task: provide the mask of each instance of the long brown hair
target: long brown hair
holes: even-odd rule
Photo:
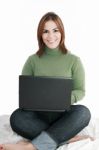
[[[58,15],[53,12],[49,12],[45,14],[41,19],[38,25],[37,34],[38,43],[39,49],[36,54],[40,57],[44,52],[45,45],[42,39],[43,29],[44,31],[44,26],[47,21],[51,20],[55,22],[61,34],[61,40],[59,45],[59,49],[61,50],[63,54],[66,54],[68,50],[67,49],[64,43],[65,38],[65,34],[64,27],[62,21]]]

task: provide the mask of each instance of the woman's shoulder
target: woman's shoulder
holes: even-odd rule
[[[79,56],[72,53],[71,54],[71,50],[70,52],[69,50],[67,54],[69,58],[73,60],[77,60],[81,58]]]
[[[69,51],[67,55],[67,56],[66,60],[74,66],[81,65],[82,63],[82,61],[79,55],[76,55],[72,53]]]
[[[34,60],[38,58],[38,56],[35,52],[35,54],[32,54],[28,56],[29,61],[30,60]]]

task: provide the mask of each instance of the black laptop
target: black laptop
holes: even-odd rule
[[[71,94],[73,82],[73,80],[69,78],[70,79],[65,78],[47,77],[43,77],[39,76],[35,77],[31,76],[20,75],[19,78],[19,108],[28,110],[39,111],[55,111],[59,112],[63,111],[68,110],[70,109],[71,101]]]

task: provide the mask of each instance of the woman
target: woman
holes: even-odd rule
[[[39,49],[36,54],[31,55],[27,60],[23,68],[22,73],[23,75],[44,76],[65,77],[74,79],[73,80],[73,89],[71,97],[71,109],[68,113],[67,111],[63,112],[39,112],[29,111],[18,109],[13,112],[10,119],[11,126],[14,131],[20,135],[26,138],[31,140],[32,141],[28,143],[22,142],[15,144],[9,144],[1,145],[1,149],[8,150],[17,150],[15,149],[24,150],[54,150],[65,142],[67,143],[82,139],[87,137],[84,137],[76,136],[79,132],[87,126],[89,122],[91,117],[90,112],[85,106],[81,105],[72,105],[83,98],[85,94],[85,76],[83,67],[80,58],[70,53],[65,46],[64,42],[65,38],[65,36],[63,24],[59,16],[56,14],[52,12],[48,12],[48,13],[44,15],[41,19],[39,24],[37,33]]]

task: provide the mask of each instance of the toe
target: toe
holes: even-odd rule
[[[0,146],[0,150],[3,150],[3,146],[1,144]]]

